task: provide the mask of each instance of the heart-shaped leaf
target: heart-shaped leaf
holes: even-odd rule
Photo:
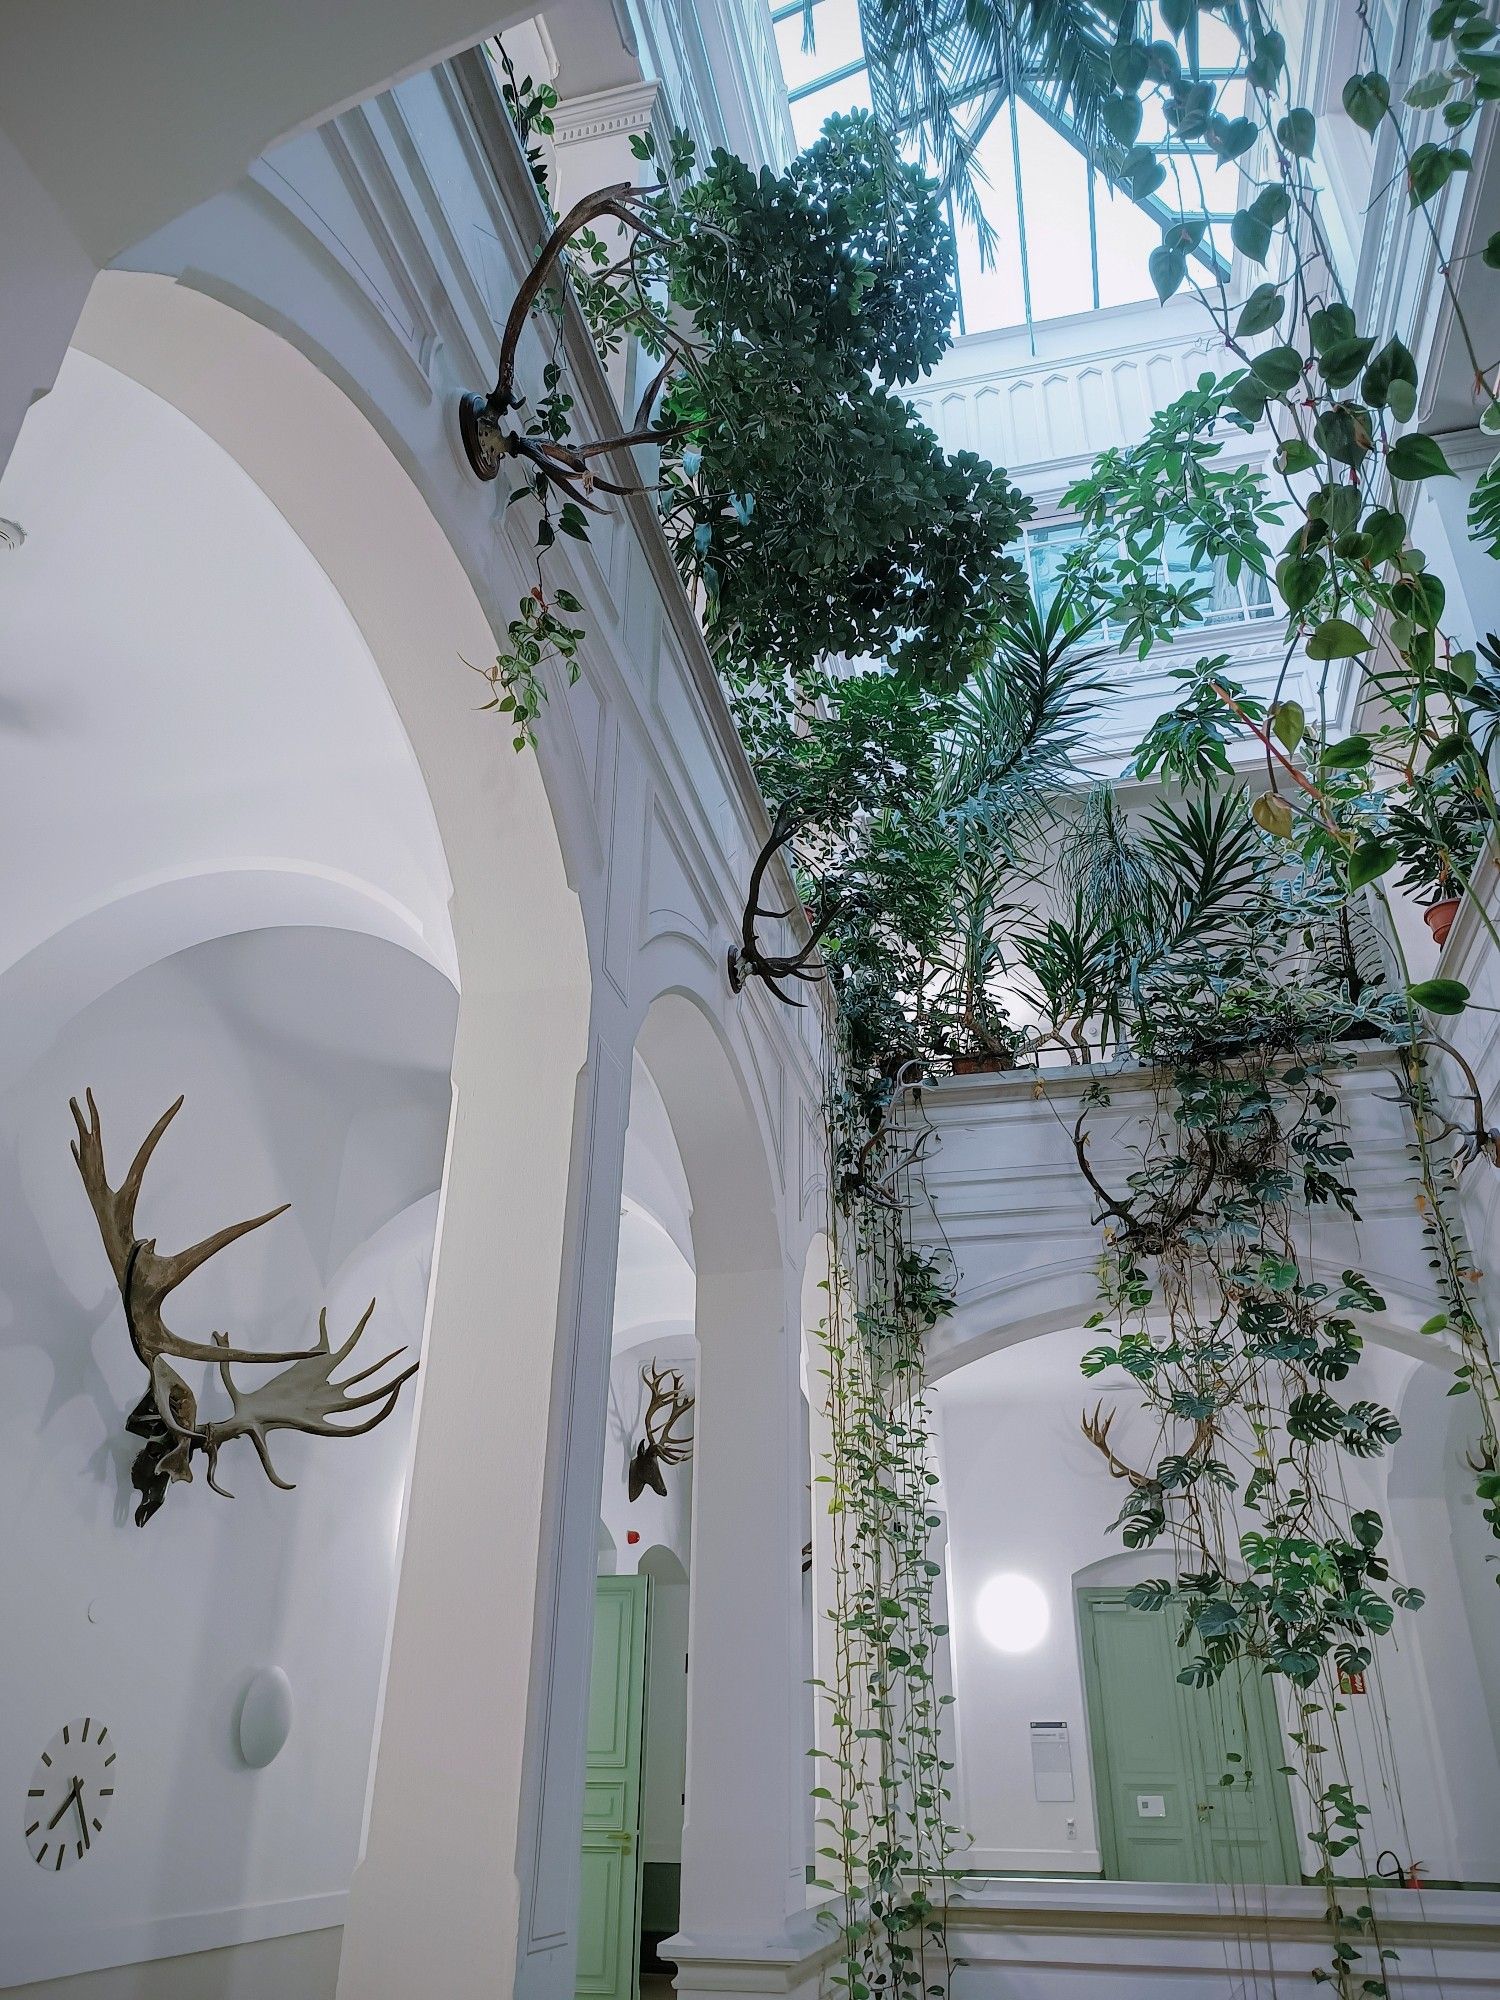
[[[1433,1013],[1444,1015],[1456,1015],[1464,1011],[1470,997],[1469,990],[1462,982],[1448,978],[1436,978],[1411,984],[1407,990],[1413,1005]]]
[[[1135,94],[1115,93],[1106,100],[1101,115],[1106,129],[1122,147],[1130,148],[1135,144],[1142,123],[1143,109],[1140,98]]]
[[[1237,338],[1249,338],[1268,330],[1278,322],[1284,310],[1285,300],[1275,284],[1267,282],[1259,285],[1248,295],[1240,311],[1235,330]]]
[[[1399,438],[1387,453],[1387,467],[1394,480],[1415,481],[1438,476],[1454,476],[1440,445],[1433,438],[1416,431]]]
[[[1367,838],[1356,847],[1348,861],[1348,886],[1352,893],[1385,874],[1399,859],[1399,849],[1393,839]]]
[[[1299,157],[1310,157],[1315,150],[1316,136],[1316,121],[1312,112],[1301,106],[1290,111],[1277,124],[1277,137],[1288,152]]]
[[[1371,642],[1367,635],[1349,621],[1338,617],[1332,617],[1322,621],[1313,632],[1307,644],[1308,658],[1317,661],[1326,661],[1356,657],[1369,649]]]
[[[1304,363],[1301,353],[1291,345],[1282,345],[1266,350],[1251,361],[1251,372],[1264,388],[1272,394],[1283,394],[1293,388],[1301,377]]]
[[[1390,101],[1390,86],[1385,76],[1377,70],[1349,77],[1343,87],[1342,98],[1344,109],[1353,122],[1370,134],[1375,131],[1388,110]]]
[[[1323,769],[1335,771],[1359,769],[1370,761],[1373,747],[1369,738],[1361,734],[1356,734],[1328,746],[1324,751],[1320,760]]]

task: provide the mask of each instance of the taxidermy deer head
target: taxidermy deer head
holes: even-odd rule
[[[267,1434],[274,1429],[293,1429],[320,1436],[347,1437],[370,1431],[393,1411],[402,1385],[417,1371],[416,1361],[385,1382],[354,1396],[348,1393],[406,1351],[400,1348],[337,1384],[331,1375],[352,1354],[375,1308],[373,1300],[345,1342],[331,1350],[324,1311],[319,1315],[319,1341],[309,1349],[259,1352],[234,1346],[227,1334],[214,1332],[207,1343],[173,1334],[161,1316],[167,1296],[219,1250],[285,1212],[289,1204],[222,1228],[191,1247],[169,1254],[158,1253],[155,1239],[135,1234],[135,1208],[150,1156],[185,1100],[179,1096],[146,1136],[117,1190],[106,1179],[100,1118],[91,1092],[86,1092],[87,1120],[75,1098],[69,1102],[79,1137],[71,1144],[120,1291],[132,1347],[148,1373],[150,1385],[127,1421],[127,1432],[146,1440],[131,1469],[139,1499],[134,1520],[142,1527],[161,1504],[171,1481],[192,1481],[191,1456],[204,1452],[208,1486],[231,1498],[216,1479],[218,1455],[225,1442],[248,1436],[271,1483],[287,1491],[292,1485],[278,1476],[268,1455]],[[193,1390],[171,1364],[177,1359],[216,1364],[233,1412],[224,1419],[201,1419]],[[233,1381],[229,1363],[253,1365],[290,1364],[249,1391]],[[375,1405],[372,1415],[354,1424],[334,1424],[332,1417]]]
[[[628,1499],[634,1503],[647,1485],[664,1498],[667,1490],[662,1467],[686,1462],[692,1455],[693,1436],[673,1437],[674,1426],[692,1410],[696,1398],[686,1393],[682,1377],[675,1369],[658,1370],[654,1363],[642,1369],[642,1380],[651,1395],[645,1417],[645,1437],[637,1444],[628,1471]]]

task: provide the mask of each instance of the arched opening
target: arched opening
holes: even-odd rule
[[[679,1938],[663,1945],[663,1955],[681,1965],[692,1953],[723,1955],[723,1940],[781,1934],[790,1914],[806,1907],[806,1734],[800,1674],[806,1463],[801,1391],[801,1272],[786,1269],[764,1129],[743,1068],[715,1022],[687,996],[668,992],[649,1008],[636,1045],[671,1124],[691,1205],[697,1371],[694,1431],[686,1786]]]
[[[1155,1466],[1154,1428],[1116,1377],[1085,1380],[1078,1364],[1099,1335],[1064,1323],[1007,1343],[944,1375],[935,1390],[950,1548],[949,1582],[956,1699],[958,1810],[975,1843],[967,1865],[979,1873],[1054,1872],[1170,1881],[1296,1881],[1315,1866],[1300,1793],[1283,1803],[1274,1780],[1254,1798],[1214,1799],[1224,1775],[1278,1763],[1278,1715],[1254,1690],[1234,1690],[1224,1713],[1175,1681],[1182,1664],[1167,1614],[1127,1608],[1129,1587],[1175,1574],[1170,1546],[1127,1551],[1109,1526],[1130,1488],[1121,1466]],[[1452,1426],[1451,1361],[1438,1349],[1419,1359],[1412,1336],[1368,1322],[1362,1372],[1371,1394],[1399,1413],[1404,1433],[1389,1453],[1341,1469],[1351,1506],[1380,1514],[1393,1579],[1420,1579],[1428,1603],[1401,1618],[1398,1643],[1344,1691],[1341,1728],[1373,1809],[1365,1847],[1424,1861],[1428,1881],[1470,1884],[1494,1879],[1496,1768],[1485,1697],[1484,1649],[1468,1626],[1463,1523],[1450,1530],[1448,1488],[1461,1480],[1463,1425]],[[1098,1403],[1117,1414],[1108,1439],[1117,1461],[1112,1469],[1080,1430],[1080,1417]],[[1279,1734],[1300,1726],[1280,1690]],[[1483,1564],[1485,1536],[1474,1535],[1471,1558]]]
[[[678,1929],[684,1804],[694,1395],[697,1373],[691,1195],[670,1119],[650,1071],[638,1054],[633,1062],[625,1144],[599,1509],[613,1559],[596,1583],[585,1765],[575,1992],[602,2000],[624,2000],[662,1985],[671,1974],[657,1947]]]
[[[551,1388],[577,1074],[585,1051],[589,980],[582,925],[539,778],[473,716],[460,660],[492,646],[487,618],[432,512],[367,421],[305,358],[239,313],[164,283],[106,276],[83,352],[31,413],[3,491],[29,534],[0,582],[10,708],[0,748],[13,853],[27,853],[0,939],[1,1091],[19,1122],[6,1356],[32,1455],[7,1454],[21,1510],[38,1512],[18,1581],[79,1633],[77,1713],[97,1708],[108,1664],[139,1658],[132,1794],[140,1834],[127,1876],[85,1871],[64,1924],[37,1902],[31,1878],[0,1884],[24,1957],[6,1972],[37,1979],[281,1935],[285,1990],[331,1996],[352,1870],[366,1918],[345,1937],[343,1976],[367,1995],[369,1961],[405,1992],[435,1930],[493,1962],[515,1947],[519,1792],[545,1487],[545,1423],[495,1452],[492,1414],[509,1401],[545,1412]],[[424,1366],[389,1424],[352,1444],[278,1436],[271,1455],[296,1492],[274,1492],[242,1442],[220,1467],[235,1500],[180,1487],[145,1530],[114,1525],[132,1359],[66,1145],[67,1093],[97,1086],[113,1175],[179,1090],[189,1101],[153,1163],[141,1213],[170,1245],[289,1197],[294,1216],[237,1246],[184,1292],[183,1323],[226,1324],[262,1348],[304,1334],[324,1302],[337,1340],[376,1293],[369,1360],[404,1343]],[[253,1773],[231,1756],[231,1712],[249,1668],[277,1660],[289,1672],[296,1751]],[[23,1664],[10,1713],[29,1738],[62,1697],[53,1646],[48,1678]],[[497,1892],[431,1907],[482,1843]],[[21,1292],[48,1281],[68,1296],[50,1317]],[[200,1972],[204,1997],[235,1976],[232,1954]],[[429,1739],[435,1709],[454,1725],[441,1755]],[[63,1504],[46,1495],[81,1449]]]

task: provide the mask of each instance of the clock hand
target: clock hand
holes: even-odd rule
[[[90,1851],[91,1843],[81,1782],[75,1787],[74,1802],[77,1811],[80,1830],[85,1852]]]
[[[59,1807],[47,1824],[47,1831],[54,1829],[70,1805],[78,1799],[81,1792],[81,1780],[75,1775],[69,1791],[65,1796]]]

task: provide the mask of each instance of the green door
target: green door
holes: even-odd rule
[[[1092,1764],[1105,1874],[1111,1879],[1183,1882],[1286,1883],[1300,1880],[1278,1719],[1268,1679],[1251,1668],[1230,1671],[1214,1688],[1194,1689],[1178,1683],[1177,1611],[1172,1606],[1153,1612],[1132,1609],[1123,1590],[1079,1591]]]
[[[634,2000],[638,1989],[640,1866],[640,1811],[647,1621],[648,1579],[642,1575],[597,1578],[588,1726],[581,1879],[577,1994],[592,2000]]]

